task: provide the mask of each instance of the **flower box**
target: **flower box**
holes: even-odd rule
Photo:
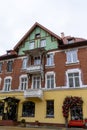
[[[71,127],[84,127],[84,121],[82,120],[70,120],[68,126]]]

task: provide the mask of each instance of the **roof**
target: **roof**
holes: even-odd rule
[[[73,40],[74,43],[83,41],[87,40],[87,39],[76,37],[66,36],[62,38],[64,44],[68,44],[69,39],[70,40]]]
[[[8,50],[6,54],[0,56],[0,60],[9,59],[17,57],[17,53],[13,50]]]
[[[70,44],[67,44],[59,45],[59,49],[66,49],[78,47],[85,46],[87,46],[87,40],[83,40],[85,41],[81,41]]]
[[[60,41],[62,40],[61,37],[60,37],[48,29],[37,22],[30,28],[30,29],[21,39],[16,45],[14,48],[15,52],[18,48],[23,42],[30,34],[37,26],[39,27],[50,34],[51,35],[55,37]]]

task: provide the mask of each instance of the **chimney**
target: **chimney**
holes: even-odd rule
[[[64,36],[64,32],[61,33],[61,38],[62,38],[66,37]]]

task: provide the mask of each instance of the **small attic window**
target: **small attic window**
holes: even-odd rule
[[[52,36],[51,35],[51,40],[52,42],[56,40],[56,38]]]
[[[68,39],[68,44],[70,44],[74,43],[74,39]]]
[[[40,33],[36,33],[38,34],[35,34],[35,38],[39,38],[40,37]]]

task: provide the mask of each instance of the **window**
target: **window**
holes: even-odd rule
[[[68,70],[67,73],[67,86],[71,88],[74,87],[74,88],[77,87],[81,87],[82,86],[81,75],[81,71],[78,69],[71,69],[73,70]]]
[[[41,77],[39,76],[34,76],[33,79],[33,87],[32,85],[33,89],[39,89],[41,86]]]
[[[41,41],[41,47],[45,47],[46,45],[46,41],[47,40],[43,39]]]
[[[7,66],[7,72],[12,72],[12,69],[13,61],[8,61]]]
[[[0,64],[0,74],[2,71],[2,61]]]
[[[40,65],[41,64],[41,60],[40,56],[36,56],[38,57],[34,57],[34,65]]]
[[[36,33],[38,34],[35,34],[35,38],[39,38],[40,37],[40,33]]]
[[[22,68],[25,69],[26,69],[27,65],[27,63],[28,59],[26,58],[23,59]]]
[[[0,102],[0,116],[3,116],[4,110],[4,102]]]
[[[34,49],[34,41],[29,44],[29,49]]]
[[[71,120],[82,120],[83,119],[83,115],[82,106],[80,106],[76,105],[78,106],[73,106],[70,110],[71,116]]]
[[[12,78],[10,76],[9,78],[5,78],[4,83],[4,91],[6,91],[7,92],[11,90],[11,84]]]
[[[54,65],[54,56],[51,52],[51,54],[48,54],[47,57],[47,66],[51,66]]]
[[[47,74],[47,80],[46,78],[47,82],[47,88],[54,88],[54,75],[53,74],[49,74],[48,76]]]
[[[54,117],[54,100],[48,100],[46,103],[46,117]]]
[[[66,53],[67,59],[67,63],[74,63],[78,62],[77,51],[78,50],[70,50],[72,51],[67,51]]]
[[[28,86],[28,80],[27,76],[21,76],[20,79],[20,90],[26,90]]]
[[[70,44],[74,43],[74,39],[68,39],[68,44]]]
[[[25,102],[23,103],[22,116],[25,117],[34,117],[35,115],[35,103],[30,101]]]

